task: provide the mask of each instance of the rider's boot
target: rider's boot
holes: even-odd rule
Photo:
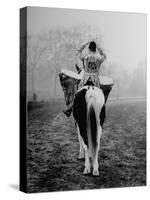
[[[70,108],[63,111],[63,113],[68,117],[70,117],[72,110],[72,108]]]

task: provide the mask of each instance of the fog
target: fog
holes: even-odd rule
[[[112,77],[115,83],[111,94],[112,97],[131,97],[135,96],[137,97],[146,96],[146,15],[144,14],[123,13],[117,12],[91,11],[64,9],[40,8],[29,7],[27,13],[27,18],[28,22],[27,29],[27,84],[28,100],[33,100],[36,95],[36,100],[49,100],[52,98],[63,98],[63,94],[58,79],[58,72],[63,68],[64,68],[76,71],[75,66],[76,61],[75,52],[80,45],[89,40],[94,39],[104,50],[107,56],[106,60],[101,67],[100,73]]]

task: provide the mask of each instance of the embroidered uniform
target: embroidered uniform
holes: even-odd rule
[[[81,70],[83,70],[84,76],[83,74],[83,79],[81,81],[79,85],[79,87],[81,87],[87,83],[87,81],[91,81],[95,86],[100,87],[100,84],[99,77],[98,77],[101,64],[106,58],[106,56],[100,48],[96,47],[95,51],[91,51],[89,47],[89,42],[84,45],[83,44],[79,50],[77,50],[76,54],[79,60],[80,59],[82,61],[83,67],[82,69],[80,67],[80,71]]]

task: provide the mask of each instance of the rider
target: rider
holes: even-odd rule
[[[79,84],[79,88],[87,84],[88,86],[88,82],[89,82],[95,86],[100,88],[100,82],[99,77],[98,77],[101,64],[103,63],[106,58],[106,56],[101,47],[98,47],[95,41],[90,41],[92,42],[88,42],[80,47],[76,52],[77,59],[77,63],[81,63],[81,64],[80,68],[79,65],[76,64],[76,68],[78,72],[79,73],[83,73],[83,77]],[[67,108],[64,112],[65,115],[69,117],[72,111],[73,101],[67,106]],[[111,89],[106,91],[103,90],[103,88],[102,88],[105,97],[105,102],[106,102],[108,95]],[[73,93],[72,95],[74,95]]]
[[[99,87],[100,85],[98,76],[100,67],[102,63],[103,63],[106,58],[106,56],[102,49],[96,45],[97,44],[93,41],[91,41],[81,46],[79,50],[78,49],[76,54],[77,56],[78,61],[77,59],[78,64],[81,60],[82,61],[82,65],[80,69],[80,70],[84,70],[84,75],[82,80],[80,84],[81,86],[85,85],[87,81],[91,81],[95,86]]]

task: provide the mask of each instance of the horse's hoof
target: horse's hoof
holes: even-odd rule
[[[91,172],[91,170],[86,168],[85,168],[83,172],[84,175],[90,174]]]
[[[92,172],[93,176],[99,176],[99,171],[97,170],[94,171],[93,169],[93,174]]]

